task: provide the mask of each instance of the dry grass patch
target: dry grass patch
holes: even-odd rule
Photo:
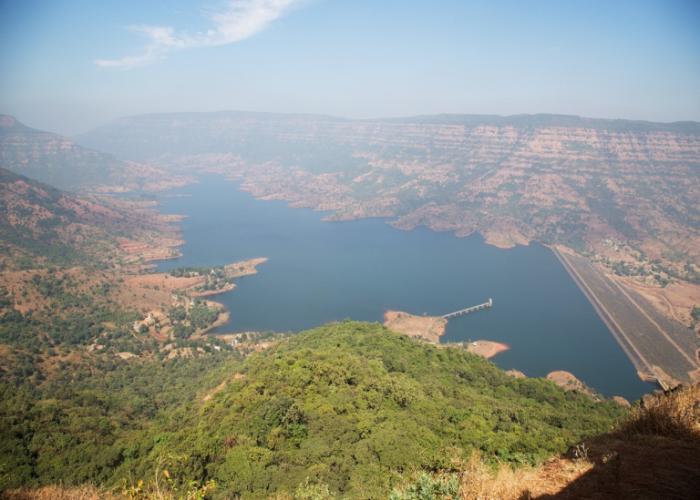
[[[7,500],[118,500],[122,500],[124,497],[109,490],[103,487],[98,487],[88,484],[82,486],[65,488],[61,486],[53,485],[34,490],[28,489],[23,489],[3,492],[3,497]]]
[[[620,425],[616,434],[624,438],[634,438],[640,436],[659,436],[696,443],[700,443],[700,386],[693,385],[691,386],[679,386],[660,397],[646,396],[642,399],[640,406],[634,409],[630,417]]]

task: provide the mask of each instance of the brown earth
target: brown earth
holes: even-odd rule
[[[393,331],[407,335],[414,338],[421,339],[437,344],[440,342],[440,337],[445,333],[445,326],[449,321],[442,317],[418,316],[409,314],[405,312],[388,310],[384,316],[384,326]],[[490,358],[510,348],[506,345],[501,343],[480,340],[475,342],[459,344],[468,351],[486,358]]]
[[[656,365],[653,365],[652,368],[654,378],[647,381],[654,382],[661,381],[665,384],[667,388],[672,388],[681,385],[681,381],[674,378],[668,374],[660,367]]]
[[[589,393],[590,395],[595,397],[595,392],[586,386],[572,374],[570,372],[562,371],[556,371],[549,373],[545,378],[552,381],[561,387],[568,391],[571,390],[577,390],[583,392]]]
[[[384,316],[384,326],[393,331],[407,335],[416,338],[422,338],[431,342],[438,343],[440,338],[444,333],[447,320],[441,317],[417,316],[408,313],[388,310]]]
[[[646,286],[632,279],[625,278],[619,280],[624,282],[625,286],[633,289],[643,295],[659,309],[664,312],[667,316],[687,325],[691,322],[691,312],[694,306],[700,305],[700,285],[683,281],[676,281],[664,287],[660,287],[656,282]]]
[[[206,395],[202,398],[202,402],[205,402],[210,400],[214,395],[222,390],[228,385],[229,381],[224,381],[211,392]],[[235,375],[239,375],[241,374],[237,374]]]
[[[122,199],[94,194],[75,196],[15,175],[0,168],[0,248],[0,315],[5,311],[8,303],[23,314],[31,310],[37,321],[49,323],[59,318],[74,321],[73,313],[85,313],[88,308],[102,308],[134,315],[138,320],[126,326],[117,320],[96,325],[94,336],[84,348],[69,348],[40,327],[34,329],[42,344],[51,346],[32,353],[35,372],[30,382],[41,385],[59,378],[70,381],[86,374],[97,376],[99,361],[120,364],[145,363],[159,354],[153,342],[165,343],[172,339],[174,326],[167,315],[172,306],[183,306],[187,311],[196,300],[220,311],[218,318],[210,327],[194,331],[190,338],[199,339],[210,329],[228,323],[231,314],[219,303],[195,298],[213,291],[200,289],[206,280],[202,275],[177,278],[161,273],[151,273],[154,266],[146,262],[180,255],[173,247],[183,244],[179,228],[171,224],[183,219],[179,216],[159,214],[151,201]],[[217,285],[227,283],[212,293],[232,290],[236,285],[226,281],[257,272],[255,267],[267,259],[252,259],[225,266],[215,272]],[[0,346],[0,371],[12,373],[20,363],[26,363],[28,352],[24,347]],[[111,338],[114,333],[126,334],[127,349],[103,343],[101,337]],[[195,356],[193,348],[172,349],[164,348],[168,358]],[[238,348],[245,354],[269,347],[271,343]],[[54,251],[73,260],[55,263],[48,260]],[[139,332],[143,324],[147,327],[145,332]]]
[[[129,286],[139,288],[152,288],[156,287],[169,292],[183,290],[187,291],[189,296],[194,297],[201,297],[220,293],[232,290],[237,286],[233,283],[229,283],[222,289],[200,291],[197,287],[206,283],[206,276],[202,274],[184,277],[175,277],[168,273],[158,273],[128,277],[124,276],[124,283]],[[238,277],[256,274],[257,272],[256,266],[267,261],[267,258],[259,258],[255,259],[250,259],[224,266],[225,275],[227,279],[234,279]]]
[[[155,247],[151,245],[143,243],[120,243],[120,248],[126,252],[130,256],[135,256],[140,259],[128,259],[127,262],[148,262],[160,260],[164,260],[178,258],[183,255],[179,252],[167,247]]]
[[[509,350],[509,348],[506,344],[489,341],[480,340],[471,343],[465,344],[466,348],[470,352],[486,358],[491,358],[502,352]]]
[[[126,286],[141,288],[152,288],[156,286],[165,291],[183,290],[204,283],[203,277],[173,277],[166,273],[159,273],[157,274],[152,274],[125,278],[124,282]]]
[[[84,295],[92,298],[93,304],[142,313],[144,318],[132,326],[138,329],[142,324],[148,326],[148,335],[163,342],[170,338],[172,327],[166,313],[170,307],[180,304],[189,309],[190,299],[174,296],[174,292],[183,292],[190,297],[212,293],[196,289],[206,281],[204,276],[177,278],[164,273],[152,273],[146,262],[180,255],[171,247],[183,244],[178,228],[170,224],[183,219],[176,215],[164,215],[150,208],[144,209],[144,203],[90,195],[76,197],[0,171],[0,200],[6,208],[6,217],[0,222],[0,229],[10,228],[32,233],[37,239],[46,233],[44,221],[50,220],[56,245],[64,245],[85,252],[95,261],[104,263],[102,270],[82,265],[60,270],[50,266],[23,270],[15,269],[15,259],[27,254],[25,248],[14,244],[14,238],[3,242],[10,251],[0,257],[0,289],[7,290],[17,310],[24,313],[31,309],[47,315],[69,313],[70,309],[58,311],[53,303],[55,291],[44,295],[41,283],[58,283],[64,293],[74,296]],[[256,273],[255,267],[267,259],[252,259],[224,266],[225,280]],[[220,303],[205,301],[206,306],[222,310],[218,319],[210,328],[227,323],[230,316]],[[116,230],[130,238],[114,239],[111,232]],[[235,288],[234,283],[227,283],[225,287],[213,292],[217,293]],[[198,330],[194,336],[202,335],[206,330]],[[104,325],[109,331],[117,326]],[[131,336],[139,338],[131,327]],[[41,263],[42,257],[33,257]]]
[[[631,407],[631,406],[630,402],[626,399],[622,397],[618,396],[613,396],[612,400],[613,399],[616,402],[622,405],[627,407]]]
[[[185,277],[175,277],[167,273],[159,273],[134,276],[125,276],[121,278],[124,282],[116,289],[120,291],[118,300],[125,308],[136,303],[141,308],[145,307],[149,309],[145,319],[133,325],[137,329],[143,324],[149,327],[150,334],[161,341],[169,338],[170,331],[167,311],[170,306],[182,305],[188,310],[191,304],[188,299],[172,295],[173,292],[185,292],[188,297],[200,297],[235,289],[235,284],[229,283],[223,288],[217,290],[201,292],[196,289],[205,282],[205,277],[200,275]],[[227,278],[232,279],[242,276],[255,274],[257,265],[267,261],[266,257],[244,261],[224,266]],[[221,303],[210,301],[203,301],[204,306],[221,310],[218,319],[208,328],[198,330],[193,334],[193,338],[198,338],[211,329],[227,324],[230,320],[230,314]]]

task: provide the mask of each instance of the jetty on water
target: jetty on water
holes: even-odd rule
[[[488,302],[464,309],[447,314],[442,316],[443,318],[448,319],[452,317],[460,316],[464,314],[467,314],[471,312],[483,309],[492,307],[493,300],[490,298]]]

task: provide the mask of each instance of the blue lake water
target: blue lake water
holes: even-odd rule
[[[636,370],[551,250],[536,243],[504,250],[486,244],[479,235],[459,239],[452,233],[437,233],[423,227],[410,231],[399,231],[386,224],[387,219],[369,219],[345,222],[323,222],[324,213],[305,209],[291,209],[283,201],[262,201],[237,189],[237,184],[218,177],[201,177],[202,183],[171,191],[192,196],[163,199],[162,211],[189,216],[178,225],[185,227],[181,258],[159,262],[158,269],[167,270],[181,266],[216,266],[256,257],[267,257],[269,261],[258,266],[258,274],[236,279],[237,289],[211,297],[231,310],[231,323],[218,328],[217,333],[272,330],[297,332],[346,318],[382,322],[386,309],[438,316],[493,299],[493,308],[451,319],[442,341],[490,340],[507,344],[511,348],[491,359],[504,369],[514,368],[534,378],[556,370],[567,370],[606,396],[618,395],[634,400],[655,387],[638,379]]]

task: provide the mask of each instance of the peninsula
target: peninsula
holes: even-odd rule
[[[393,331],[407,335],[414,338],[423,339],[429,342],[435,343],[439,343],[440,338],[445,332],[445,327],[448,321],[442,317],[434,317],[425,315],[419,316],[400,311],[390,311],[385,312],[383,325]]]
[[[440,338],[444,334],[448,320],[440,316],[435,317],[426,315],[422,316],[413,315],[405,312],[388,310],[384,316],[384,326],[393,331],[415,338],[424,340],[435,344],[439,344]],[[482,340],[466,343],[459,343],[454,345],[459,345],[468,351],[486,358],[490,358],[501,352],[508,350],[509,348],[506,344]],[[454,344],[446,344],[451,347]]]

